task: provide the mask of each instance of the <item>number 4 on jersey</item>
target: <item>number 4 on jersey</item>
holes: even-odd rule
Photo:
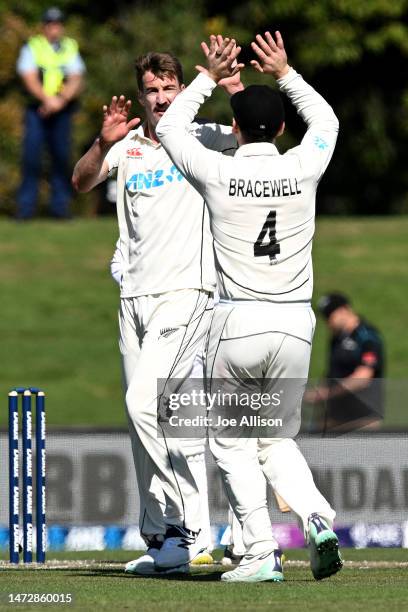
[[[271,262],[276,260],[276,255],[280,253],[280,246],[276,239],[276,211],[271,210],[268,215],[256,241],[254,244],[254,256],[257,257],[269,256]],[[264,242],[267,232],[269,230],[269,242]]]

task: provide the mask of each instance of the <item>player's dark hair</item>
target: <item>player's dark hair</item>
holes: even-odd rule
[[[164,76],[171,77],[176,77],[180,85],[184,83],[183,70],[179,61],[175,56],[170,53],[149,52],[149,53],[139,56],[135,62],[135,66],[137,82],[139,90],[142,91],[144,86],[143,81],[143,75],[148,71],[152,72],[155,76],[160,77]]]
[[[241,129],[241,134],[243,139],[246,144],[257,142],[268,142],[272,143],[276,136],[276,134],[272,135],[259,132],[260,131],[250,129],[244,130]]]
[[[318,311],[327,319],[329,319],[330,315],[336,310],[341,307],[350,307],[351,305],[350,299],[345,295],[341,293],[335,292],[322,296],[319,300],[317,304]]]
[[[245,89],[236,93],[231,97],[230,102],[235,119],[241,131],[243,138],[246,143],[257,142],[273,142],[283,124],[285,116],[283,103],[280,95],[277,91],[266,85],[250,85]]]

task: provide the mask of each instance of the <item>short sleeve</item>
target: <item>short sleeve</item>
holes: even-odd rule
[[[21,49],[19,56],[17,60],[16,69],[18,74],[21,75],[27,72],[31,72],[36,70],[36,66],[33,54],[31,50],[26,43]]]
[[[65,70],[65,71],[67,75],[78,74],[83,74],[86,70],[86,68],[82,58],[79,53],[69,62],[70,63],[66,65]]]
[[[124,140],[122,140],[113,145],[107,154],[105,160],[108,164],[108,168],[109,176],[112,176],[118,168],[121,154],[123,150],[124,144]]]
[[[361,350],[360,365],[368,367],[375,368],[381,363],[382,357],[382,346],[380,340],[373,336],[363,340],[361,346]]]

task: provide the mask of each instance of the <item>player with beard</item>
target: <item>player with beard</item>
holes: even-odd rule
[[[146,555],[128,565],[128,571],[135,573],[153,573],[157,570],[186,571],[187,565],[204,548],[199,536],[201,520],[199,494],[184,449],[177,439],[170,439],[157,429],[158,380],[185,379],[190,375],[196,357],[202,350],[211,315],[215,280],[211,238],[207,212],[203,199],[184,178],[170,159],[156,136],[156,124],[184,87],[182,68],[177,58],[168,53],[147,53],[136,60],[138,99],[147,117],[142,125],[137,118],[129,119],[131,101],[122,96],[112,98],[110,106],[104,106],[101,133],[91,147],[75,166],[72,183],[79,192],[87,192],[114,172],[117,176],[117,211],[120,237],[119,246],[124,265],[120,286],[121,298],[119,315],[121,355],[127,390],[126,404],[141,505],[140,528],[148,547]],[[195,123],[190,130],[207,146],[221,152],[237,146],[230,127]],[[165,517],[153,483],[159,480],[166,504]],[[238,76],[226,82],[225,87],[232,93],[242,88]]]

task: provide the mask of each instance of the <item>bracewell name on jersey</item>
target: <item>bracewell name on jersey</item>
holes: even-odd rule
[[[299,187],[297,178],[293,177],[289,177],[276,180],[257,180],[238,178],[231,178],[229,183],[228,196],[245,197],[268,198],[300,195],[302,193]]]

